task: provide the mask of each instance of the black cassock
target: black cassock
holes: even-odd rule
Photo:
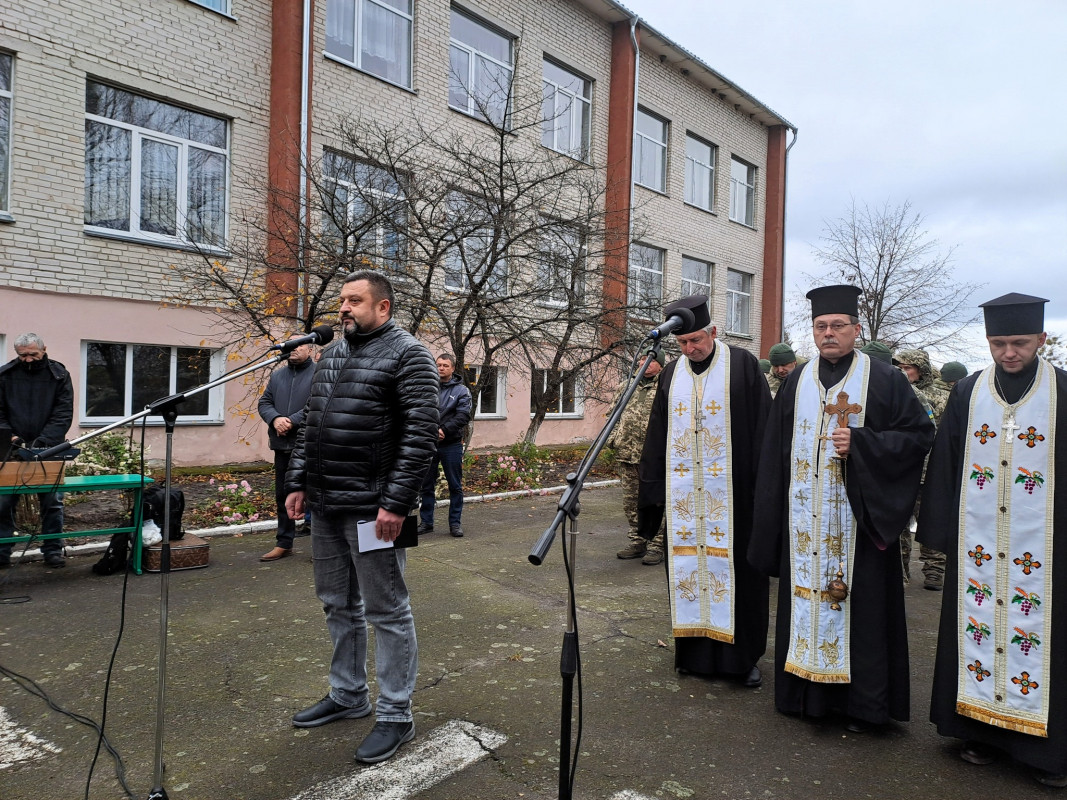
[[[973,390],[980,372],[958,381],[948,401],[927,470],[917,536],[918,541],[946,553],[946,571],[931,702],[931,718],[941,735],[980,742],[1002,749],[1022,763],[1059,774],[1067,773],[1067,600],[1067,567],[1053,567],[1051,608],[1056,616],[1051,640],[1049,714],[1046,738],[998,728],[956,713],[958,674],[957,640],[958,554],[959,511],[965,438],[973,433],[966,429]],[[1063,557],[1067,550],[1067,447],[1060,446],[1054,456],[1056,481],[1054,485],[1053,552]],[[1056,432],[1067,432],[1067,372],[1056,369],[1057,405]]]
[[[740,348],[730,346],[730,376],[729,397],[731,421],[732,475],[733,498],[730,509],[734,539],[734,644],[701,637],[675,637],[675,665],[677,669],[704,675],[745,676],[766,651],[768,620],[768,579],[748,565],[746,557],[753,505],[753,487],[764,422],[771,402],[769,389],[755,356]],[[640,481],[638,502],[640,533],[650,539],[658,531],[664,514],[666,487],[665,481],[669,391],[678,361],[667,364],[662,372],[650,415],[648,429],[639,469]],[[703,362],[693,362],[694,373],[702,374],[710,365],[714,353]]]
[[[846,476],[847,494],[858,528],[847,603],[851,604],[850,647],[850,683],[817,683],[785,671],[790,639],[791,598],[789,490],[792,466],[794,410],[798,380],[803,369],[834,370],[831,386],[843,377],[852,359],[845,357],[833,366],[819,357],[796,369],[777,392],[765,432],[756,487],[756,508],[748,560],[764,574],[781,577],[778,596],[775,655],[775,707],[783,713],[822,717],[833,710],[876,725],[909,718],[910,682],[901,557],[898,540],[914,508],[924,460],[934,437],[934,429],[905,376],[896,367],[871,359],[864,427],[852,429]]]

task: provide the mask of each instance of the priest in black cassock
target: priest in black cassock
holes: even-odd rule
[[[1067,431],[1067,374],[1036,354],[1044,341],[1044,299],[1013,293],[983,304],[987,338],[994,364],[959,381],[950,395],[929,463],[917,539],[946,553],[947,561],[930,715],[940,734],[965,740],[959,755],[973,764],[989,764],[999,756],[1008,756],[1029,768],[1036,779],[1048,786],[1067,787],[1067,570],[1053,560],[1067,553],[1067,447],[1057,447],[1057,433]]]
[[[814,338],[821,355],[795,370],[778,390],[765,431],[756,487],[757,504],[748,558],[764,574],[780,577],[775,648],[775,705],[781,713],[818,718],[835,711],[848,716],[847,728],[854,733],[909,716],[909,671],[902,570],[897,542],[914,506],[925,456],[933,441],[934,427],[902,372],[853,348],[860,333],[857,287],[844,285],[816,288],[806,295],[811,300]]]
[[[679,673],[733,679],[752,689],[761,685],[762,677],[757,662],[766,651],[768,620],[768,580],[749,566],[746,557],[753,510],[755,471],[763,425],[772,399],[755,355],[717,340],[705,295],[693,295],[666,306],[665,316],[687,308],[695,320],[674,333],[684,356],[663,368],[653,403],[639,469],[639,533],[651,540],[666,516],[665,554],[675,648],[675,666]]]

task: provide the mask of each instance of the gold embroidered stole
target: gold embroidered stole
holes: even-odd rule
[[[785,670],[813,682],[850,683],[850,598],[841,602],[839,610],[831,609],[832,600],[826,592],[828,583],[841,571],[845,582],[851,585],[857,529],[844,484],[842,464],[835,458],[833,444],[825,439],[837,426],[837,417],[823,411],[843,390],[865,410],[870,364],[868,356],[857,352],[843,381],[826,391],[819,381],[817,358],[803,366],[795,397],[790,486],[790,555],[792,591],[789,642]],[[848,416],[849,427],[863,427],[866,411]]]
[[[960,503],[959,562],[957,607],[959,655],[957,713],[997,727],[1043,737],[1047,736],[1050,688],[1050,635],[1052,630],[1053,510],[1055,427],[1057,395],[1054,369],[1041,359],[1033,388],[1012,409],[997,395],[994,384],[995,367],[986,368],[977,381],[970,401]]]
[[[679,359],[669,390],[666,484],[667,488],[666,539],[673,633],[677,637],[705,637],[732,643],[734,634],[734,590],[731,473],[730,409],[727,400],[730,375],[729,347],[717,340],[711,364],[703,375],[694,375],[688,358]]]

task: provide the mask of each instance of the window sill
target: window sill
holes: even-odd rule
[[[225,425],[225,421],[220,419],[183,419],[179,416],[175,425],[181,427],[204,426],[220,426]],[[112,419],[104,419],[98,418],[91,420],[80,420],[77,425],[81,428],[99,428],[113,424],[122,418],[116,417]],[[154,428],[164,427],[166,423],[162,419],[149,417],[143,420],[147,427]],[[140,425],[140,420],[135,424]]]
[[[12,215],[5,211],[0,211],[0,223],[16,223],[16,218]]]
[[[758,229],[753,225],[734,219],[731,217],[729,221],[756,232]]]
[[[449,110],[482,124],[489,126],[495,131],[502,131],[510,135],[517,135],[510,127],[502,128],[483,117],[475,113],[449,105]]]
[[[559,150],[557,148],[542,144],[542,147],[551,151],[552,152],[565,157],[576,162],[588,165],[591,163],[588,157],[584,157],[576,156],[568,152]]]
[[[582,412],[577,412],[562,414],[546,414],[544,418],[545,421],[576,420],[584,419],[584,411]],[[535,415],[531,414],[529,418],[533,419]]]
[[[502,421],[507,420],[506,414],[476,414],[474,418],[475,421]]]
[[[660,196],[667,197],[671,196],[664,190],[658,189],[641,183],[637,181],[633,181],[634,186],[640,187]]]
[[[225,258],[229,258],[232,254],[226,249],[148,238],[125,232],[85,227],[83,230],[85,235],[90,237],[108,239],[172,250],[176,250]]]
[[[726,331],[724,335],[733,338],[747,340],[751,341],[755,339],[754,335],[745,333]]]
[[[329,60],[358,72],[371,78],[408,93],[418,96],[418,90],[400,84],[366,70],[347,60],[333,54],[324,50],[322,54],[325,60]]]
[[[195,0],[187,0],[190,4],[195,5],[205,10],[227,19],[233,22],[238,22],[237,18],[231,14],[226,12],[220,11]]]
[[[708,214],[715,217],[719,216],[717,212],[712,209],[702,207],[698,205],[688,202],[683,201],[683,204],[688,207]]]

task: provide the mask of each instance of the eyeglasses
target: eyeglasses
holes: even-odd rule
[[[850,323],[840,322],[835,322],[829,325],[826,323],[819,323],[814,325],[814,331],[818,333],[825,333],[829,327],[834,333],[839,333],[852,326]]]

